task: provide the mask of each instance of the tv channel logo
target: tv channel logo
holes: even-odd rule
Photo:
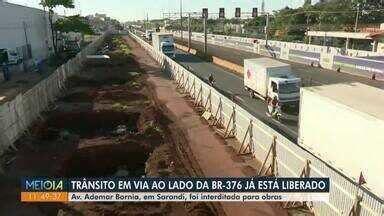
[[[66,191],[67,187],[66,186],[66,181],[65,179],[47,178],[24,178],[26,179],[22,179],[22,190],[25,191],[30,191],[43,192],[52,191],[56,192],[61,191]]]

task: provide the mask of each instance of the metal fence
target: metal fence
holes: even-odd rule
[[[384,215],[384,202],[368,190],[358,187],[356,183],[340,171],[332,167],[314,154],[286,138],[259,120],[233,101],[223,93],[207,84],[199,77],[186,69],[170,58],[157,51],[149,44],[136,35],[131,33],[131,35],[161,66],[163,70],[169,72],[179,87],[180,87],[194,99],[196,104],[200,104],[207,111],[211,113],[217,123],[224,126],[228,135],[233,135],[248,150],[257,158],[261,160],[265,159],[270,151],[275,152],[275,158],[270,156],[266,163],[272,165],[275,163],[277,165],[273,171],[276,176],[287,177],[299,177],[303,170],[310,170],[306,176],[311,177],[330,177],[331,181],[330,198],[328,202],[319,202],[310,204],[316,215],[348,215],[353,206],[357,194],[362,195],[361,210],[360,215],[364,216],[373,215]]]
[[[96,53],[97,50],[109,33],[108,31],[101,36],[86,47],[79,53],[74,58],[70,59],[67,63],[62,65],[58,68],[49,76],[40,82],[23,94],[19,94],[13,100],[0,105],[0,156],[10,147],[14,148],[13,144],[28,128],[32,123],[34,121],[40,117],[40,113],[47,110],[50,105],[65,87],[65,80],[74,74],[79,72],[86,59],[87,55]]]

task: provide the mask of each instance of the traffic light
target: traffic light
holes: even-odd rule
[[[253,8],[252,13],[252,17],[258,17],[258,8]]]
[[[219,18],[225,18],[225,9],[224,8],[220,8],[219,11]]]
[[[235,13],[235,17],[237,18],[241,17],[241,8],[236,8]]]
[[[203,18],[208,18],[208,8],[203,8],[202,15]]]

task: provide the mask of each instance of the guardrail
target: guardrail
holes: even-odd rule
[[[248,38],[218,35],[208,34],[208,43],[240,50],[251,52],[258,54],[291,61],[314,66],[320,66],[327,69],[340,71],[370,78],[384,80],[384,68],[375,66],[371,67],[366,65],[374,65],[370,59],[366,59],[355,56],[342,55],[342,49],[338,48],[314,45],[296,43],[268,40],[268,47],[265,40],[261,39]],[[360,54],[365,56],[378,56],[383,54],[366,51],[350,50],[346,50],[349,55],[355,54],[356,55]],[[192,39],[197,41],[204,42],[204,35],[201,33],[192,32]],[[347,59],[342,64],[336,60],[341,58]],[[180,37],[180,32],[178,31],[173,33]],[[183,36],[189,35],[184,31]]]
[[[360,216],[384,215],[384,201],[366,189],[358,186],[352,179],[330,165],[314,154],[286,138],[253,116],[243,108],[233,101],[221,91],[207,84],[204,80],[180,65],[176,62],[162,53],[157,51],[149,44],[131,32],[130,34],[161,66],[164,71],[170,73],[171,77],[183,91],[191,96],[196,103],[212,114],[215,124],[224,126],[225,130],[224,136],[233,136],[243,145],[239,147],[239,152],[243,153],[247,151],[251,153],[258,159],[266,159],[266,164],[271,166],[270,172],[277,176],[286,177],[330,177],[331,181],[330,198],[328,202],[311,203],[307,203],[317,215],[348,215],[354,205],[356,196],[361,194],[362,198],[360,205],[361,209]]]
[[[33,122],[40,117],[40,113],[47,110],[50,105],[65,87],[65,81],[71,76],[80,71],[81,68],[86,59],[86,55],[94,54],[106,38],[111,33],[107,32],[101,36],[86,47],[73,58],[66,63],[57,68],[50,76],[40,82],[23,94],[19,94],[13,100],[0,105],[0,156],[10,147],[15,148],[13,144],[28,128]]]

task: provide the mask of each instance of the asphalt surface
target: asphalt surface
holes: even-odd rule
[[[279,59],[279,61],[285,62],[291,64],[292,68],[292,72],[297,76],[301,78],[304,86],[312,86],[317,85],[332,84],[344,82],[358,82],[362,83],[379,88],[384,89],[384,81],[371,80],[367,78],[353,75],[345,73],[339,73],[335,71],[314,67],[307,65],[292,62]],[[243,65],[243,59],[266,57],[254,53],[240,50],[232,48],[209,44],[208,45],[208,56],[215,56],[229,61],[235,63],[239,65]],[[196,41],[192,41],[192,48],[196,49],[202,53],[203,47],[203,43]],[[180,39],[176,39],[176,42],[187,46],[187,41],[183,41]]]
[[[245,109],[247,110],[256,117],[277,131],[281,133],[293,141],[297,141],[297,133],[298,129],[297,124],[297,118],[292,118],[292,116],[284,116],[282,122],[279,122],[267,116],[267,105],[263,100],[255,98],[251,98],[248,93],[243,89],[243,78],[236,75],[212,63],[206,62],[195,56],[177,49],[175,60],[190,71],[202,78],[207,80],[210,73],[212,73],[215,79],[214,86],[228,95],[231,95],[234,100]]]
[[[267,106],[265,102],[259,99],[250,97],[243,87],[243,77],[237,74],[231,72],[210,62],[203,60],[197,56],[178,50],[177,49],[175,60],[192,72],[198,76],[207,80],[211,72],[215,78],[215,87],[233,98],[236,102],[260,120],[291,140],[296,142],[298,137],[298,122],[297,117],[287,116],[283,116],[283,120],[279,122],[266,115],[267,111]],[[347,82],[359,82],[384,89],[384,82],[371,80],[366,78],[343,73],[338,73],[333,71],[285,61],[292,65],[292,72],[299,77],[301,77],[305,86],[309,86]],[[243,60],[249,58],[259,58],[263,56],[253,53],[215,45],[208,44],[208,55],[213,55],[243,66]],[[203,50],[203,43],[192,40],[192,48],[199,50]],[[176,42],[184,45],[188,42],[177,39]]]

